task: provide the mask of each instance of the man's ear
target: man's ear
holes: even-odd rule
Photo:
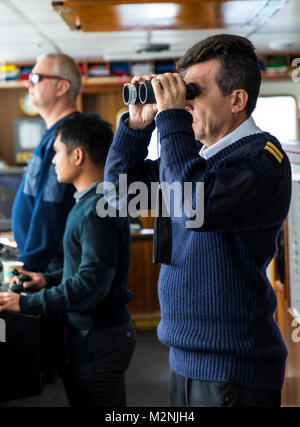
[[[239,89],[232,92],[232,113],[237,113],[242,111],[245,110],[248,100],[248,94],[246,90],[242,89]]]
[[[84,149],[81,147],[76,147],[73,151],[73,155],[74,163],[77,167],[78,166],[82,165],[84,161],[85,155]]]
[[[70,82],[67,80],[59,80],[59,81],[57,85],[57,96],[62,96],[64,95],[69,91],[70,87]]]

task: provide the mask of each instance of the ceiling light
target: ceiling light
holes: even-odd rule
[[[152,4],[142,3],[139,4],[122,4],[118,6],[119,17],[123,26],[138,26],[142,22],[145,26],[147,22],[153,25],[153,22],[158,24],[162,24],[162,22],[172,22],[177,17],[179,6],[173,3],[165,3],[163,4],[157,3]]]

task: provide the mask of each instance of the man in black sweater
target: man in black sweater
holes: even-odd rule
[[[95,114],[87,114],[75,113],[60,124],[57,129],[54,147],[56,153],[53,161],[59,182],[72,183],[77,191],[74,195],[76,202],[68,218],[63,241],[64,255],[64,265],[62,270],[42,275],[38,273],[23,271],[32,279],[24,284],[25,288],[39,292],[18,294],[12,293],[4,293],[0,295],[0,311],[5,310],[21,311],[25,313],[40,314],[53,319],[64,312],[67,326],[67,362],[64,374],[65,387],[71,406],[97,407],[102,406],[125,406],[126,402],[124,374],[129,365],[135,346],[135,336],[127,306],[132,297],[127,288],[130,243],[129,224],[127,218],[101,218],[97,215],[96,206],[102,195],[97,194],[97,185],[102,181],[104,164],[113,135],[110,125]]]

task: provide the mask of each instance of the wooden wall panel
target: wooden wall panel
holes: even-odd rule
[[[116,131],[116,118],[118,114],[119,110],[124,109],[124,103],[122,99],[122,94],[121,89],[119,91],[115,91],[110,93],[106,93],[82,95],[82,107],[84,112],[95,112],[99,113],[102,118],[112,124],[114,132]]]
[[[131,247],[131,260],[129,273],[128,288],[133,292],[134,296],[133,301],[129,303],[129,310],[134,319],[159,317],[160,308],[157,293],[157,285],[160,267],[160,265],[154,264],[152,262],[152,236],[151,239],[133,241]]]
[[[284,386],[282,392],[282,405],[287,406],[300,407],[300,333],[297,334],[297,329],[299,332],[300,323],[300,319],[298,319],[299,323],[297,323],[297,326],[293,326],[293,321],[295,318],[288,310],[286,305],[286,310],[285,321],[282,325],[281,329],[284,339],[286,345],[288,350],[288,356],[286,368],[285,379]],[[279,302],[280,305],[280,299]]]
[[[14,142],[13,127],[14,119],[20,118],[24,118],[28,117],[21,109],[19,105],[19,101],[20,97],[27,93],[27,89],[23,88],[14,90],[1,88],[0,93],[1,100],[0,113],[0,157],[8,163],[8,165],[14,165],[14,153],[13,140]]]

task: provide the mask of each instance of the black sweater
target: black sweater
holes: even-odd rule
[[[80,199],[74,206],[68,217],[63,241],[64,253],[64,265],[63,270],[45,275],[49,288],[33,294],[21,294],[20,299],[21,312],[37,314],[53,317],[62,312],[66,313],[68,323],[79,329],[103,329],[127,322],[130,318],[126,304],[131,300],[132,296],[127,287],[127,283],[130,254],[130,241],[129,226],[127,218],[101,218],[97,216],[96,206],[101,196],[96,194],[95,188]]]

